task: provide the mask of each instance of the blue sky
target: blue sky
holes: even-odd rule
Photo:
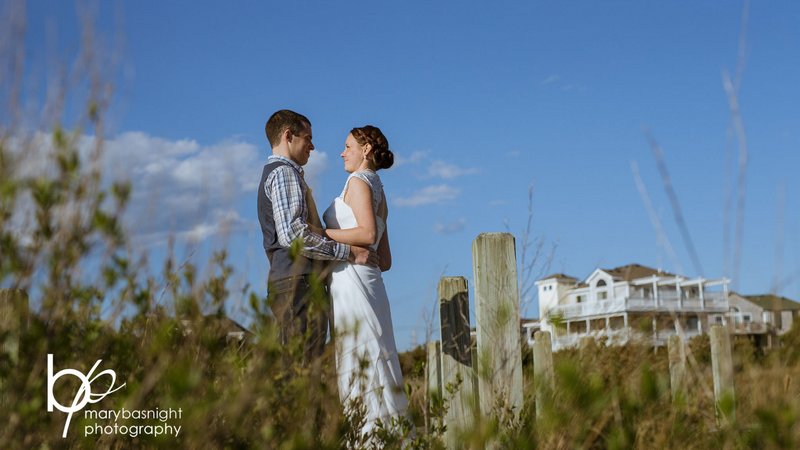
[[[114,58],[106,67],[116,92],[107,118],[111,175],[132,178],[136,194],[129,219],[131,234],[157,260],[167,235],[179,236],[178,253],[201,259],[209,247],[227,246],[239,279],[265,295],[267,267],[255,210],[255,187],[269,150],[262,126],[272,111],[286,107],[306,114],[313,122],[316,151],[309,166],[321,210],[340,192],[345,176],[339,155],[350,128],[370,123],[383,128],[399,164],[381,173],[388,195],[394,268],[385,274],[400,349],[424,341],[440,275],[465,275],[472,281],[471,242],[481,232],[510,230],[519,237],[527,219],[527,188],[533,183],[533,231],[553,253],[551,265],[543,270],[586,277],[597,267],[613,267],[634,262],[694,276],[699,275],[681,238],[645,130],[649,130],[659,144],[706,278],[733,277],[734,288],[745,294],[770,292],[779,278],[777,293],[800,300],[800,182],[795,174],[800,161],[800,3],[787,1],[754,2],[747,11],[744,70],[738,97],[747,141],[746,191],[740,268],[733,268],[733,243],[725,250],[723,234],[736,210],[724,208],[738,170],[739,149],[723,84],[725,70],[735,79],[744,5],[739,1],[625,2],[234,2],[105,2],[92,8],[100,42]],[[44,86],[58,64],[51,55],[74,55],[80,45],[78,8],[69,2],[31,1],[27,7],[26,50],[31,93]],[[634,180],[631,165],[635,163],[676,258],[659,241]],[[247,323],[247,307],[234,298],[228,306],[231,316]],[[526,316],[538,315],[533,298]]]

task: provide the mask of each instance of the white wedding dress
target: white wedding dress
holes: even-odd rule
[[[339,261],[333,268],[330,283],[330,293],[332,301],[335,333],[336,359],[339,393],[346,412],[350,413],[355,401],[363,404],[366,414],[362,435],[368,434],[374,427],[378,418],[386,424],[395,419],[405,418],[408,402],[405,394],[393,330],[390,307],[380,268]],[[385,201],[382,184],[377,174],[371,171],[353,172],[348,178],[341,195],[335,199],[323,216],[327,228],[344,229],[356,227],[357,223],[352,210],[344,201],[344,197],[352,178],[359,178],[371,187],[377,231],[376,242],[380,242],[386,226],[384,220],[376,214],[381,202]],[[371,249],[378,248],[376,243]]]

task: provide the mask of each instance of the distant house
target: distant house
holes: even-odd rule
[[[228,344],[233,344],[240,346],[245,343],[253,334],[243,326],[226,315],[221,315],[211,314],[203,316],[203,326],[210,329]],[[192,322],[183,318],[181,322],[183,329],[182,331],[185,336],[193,333],[193,329]]]
[[[523,334],[523,342],[525,342],[529,345],[533,345],[534,340],[534,336],[536,332],[541,330],[541,324],[538,319],[534,319],[522,318],[520,321],[522,336]]]
[[[665,345],[669,336],[676,334],[690,337],[704,333],[715,323],[726,323],[729,310],[728,295],[728,280],[724,278],[711,280],[700,277],[690,278],[635,264],[610,269],[597,269],[583,281],[564,274],[555,274],[536,281],[539,297],[539,327],[545,331],[550,331],[554,350],[575,346],[582,337],[606,338],[609,342],[622,344],[633,338],[644,338],[656,346]]]
[[[790,330],[795,320],[800,318],[800,304],[787,298],[775,295],[741,295],[737,293],[731,293],[729,297],[729,323],[734,334],[738,336],[748,336],[758,347],[773,347],[778,345],[780,336]]]
[[[538,319],[526,318],[520,318],[520,329],[522,338],[522,342],[525,342],[529,345],[533,345],[535,333],[541,330],[540,322]],[[470,336],[473,347],[476,346],[477,340],[477,327],[470,327]]]

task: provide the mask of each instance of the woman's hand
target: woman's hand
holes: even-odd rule
[[[327,231],[325,229],[309,224],[308,223],[309,230],[313,233],[324,237],[328,237],[328,236],[325,231]]]

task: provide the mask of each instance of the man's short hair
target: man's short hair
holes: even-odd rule
[[[310,127],[311,123],[308,118],[303,115],[290,110],[283,109],[272,114],[266,123],[265,128],[266,135],[272,147],[276,147],[280,144],[281,136],[286,129],[289,129],[293,135],[298,135],[306,129],[306,127]]]

